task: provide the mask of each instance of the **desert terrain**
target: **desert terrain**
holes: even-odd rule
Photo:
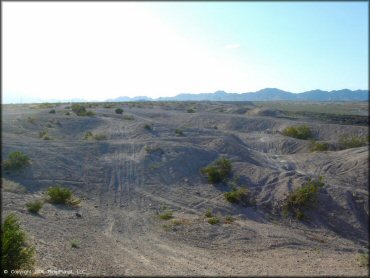
[[[369,268],[358,263],[358,258],[368,253],[368,219],[369,215],[368,190],[368,144],[352,148],[339,148],[339,139],[346,135],[368,138],[368,126],[363,117],[368,114],[367,105],[351,103],[341,115],[348,116],[343,124],[337,117],[313,117],[310,113],[302,114],[301,108],[284,112],[281,106],[265,105],[248,102],[137,102],[133,103],[102,103],[84,104],[87,110],[94,112],[92,116],[77,116],[71,109],[71,104],[60,104],[50,107],[36,104],[2,105],[2,156],[4,161],[12,151],[20,151],[30,158],[30,165],[20,172],[3,172],[2,187],[2,218],[11,212],[18,215],[22,225],[36,249],[36,270],[72,271],[72,275],[110,276],[219,275],[249,276],[276,275],[284,276],[325,275],[366,276]],[[289,193],[319,176],[323,177],[324,185],[318,192],[316,205],[305,208],[303,220],[292,215],[284,216],[280,208]],[[82,202],[75,207],[45,203],[38,214],[27,212],[26,203],[43,197],[47,189],[56,184],[70,188]],[[216,184],[210,184],[200,170],[223,156],[231,162],[232,171],[227,180]],[[328,151],[310,151],[310,141],[290,137],[283,134],[285,128],[303,124],[309,126],[314,140],[328,143]],[[247,189],[247,202],[234,203],[226,201],[224,193],[230,191],[231,185]],[[85,139],[88,132],[102,135],[97,139]],[[218,221],[210,225],[207,211]],[[47,132],[50,140],[39,138],[42,131]],[[161,214],[168,212],[171,219],[162,219]],[[115,108],[123,108],[123,114],[116,114]],[[362,120],[351,122],[355,114]],[[78,248],[71,247],[72,241],[78,242]],[[327,104],[321,113],[330,112]]]

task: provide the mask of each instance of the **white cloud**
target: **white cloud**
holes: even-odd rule
[[[240,44],[229,44],[224,47],[228,49],[233,49],[240,48]]]

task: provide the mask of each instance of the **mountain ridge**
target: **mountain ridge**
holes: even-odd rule
[[[124,96],[105,100],[110,102],[131,101],[262,101],[285,100],[312,101],[368,101],[369,97],[368,98],[369,90],[351,90],[347,89],[327,91],[317,89],[303,92],[301,93],[293,93],[276,88],[265,88],[255,92],[240,93],[230,93],[220,90],[213,93],[200,93],[198,94],[184,93],[171,97],[166,97],[152,98],[143,96],[141,97],[134,97],[132,98]]]

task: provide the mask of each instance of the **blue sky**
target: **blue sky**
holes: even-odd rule
[[[130,96],[146,95],[151,97],[170,96],[185,92],[190,93],[212,92],[218,90],[240,93],[254,91],[268,87],[274,87],[297,93],[312,89],[333,90],[346,88],[353,89],[368,89],[368,2],[276,2],[201,2],[153,2],[114,2],[106,3],[82,2],[78,3],[58,2],[43,3],[5,2],[3,8],[3,99],[51,98],[83,98],[91,100],[103,100],[123,95]]]

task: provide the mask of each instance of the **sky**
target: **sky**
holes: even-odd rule
[[[174,96],[181,93],[207,93],[219,90],[236,93],[252,92],[265,88],[277,88],[295,93],[311,90],[368,89],[368,30],[368,2],[362,2],[204,2],[74,2],[2,2],[2,103],[42,99],[68,99],[77,98],[100,101],[121,96],[146,96],[154,98],[162,96]]]

